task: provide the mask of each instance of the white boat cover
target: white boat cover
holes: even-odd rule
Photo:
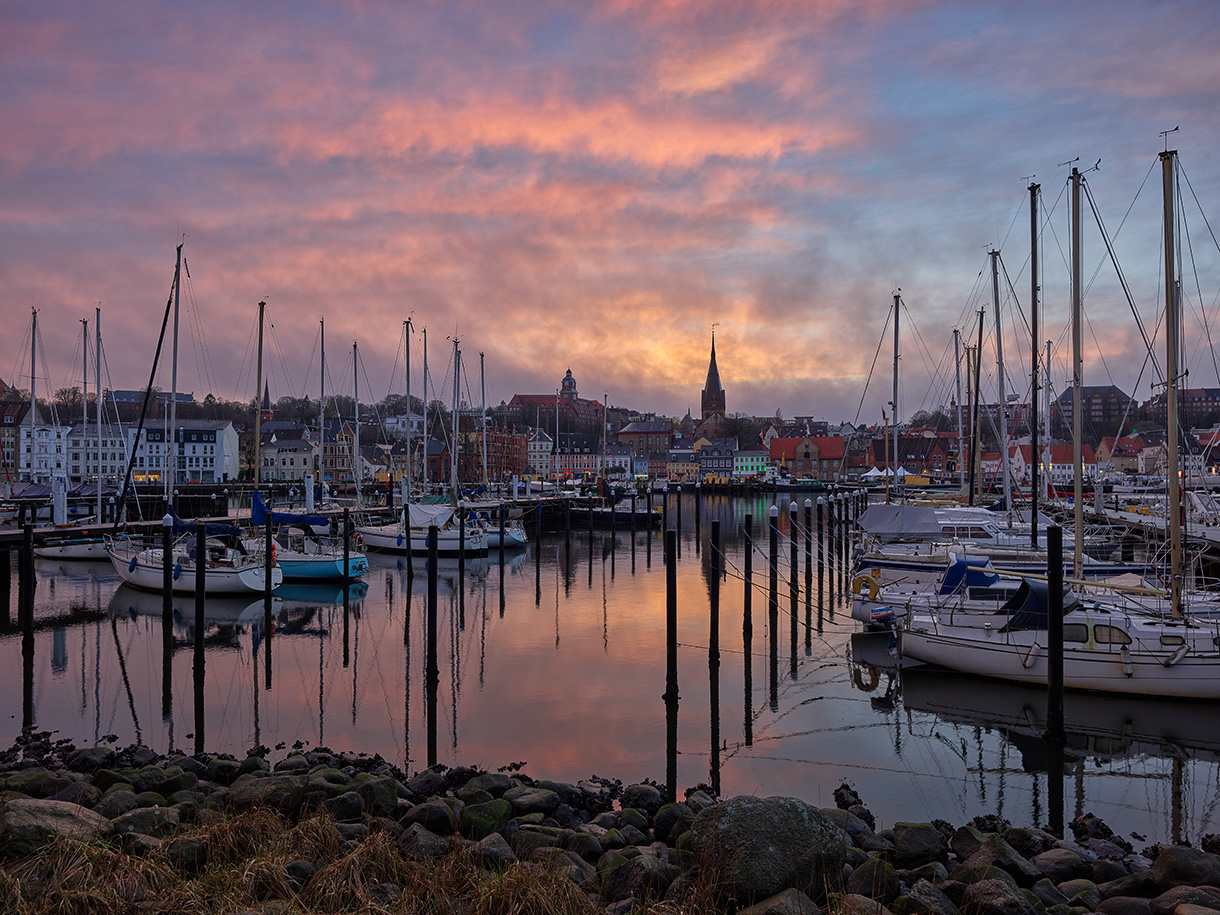
[[[437,505],[413,503],[409,503],[408,507],[409,513],[409,528],[426,528],[430,526],[444,527],[454,516],[454,509],[447,505]]]
[[[860,516],[858,523],[867,533],[884,541],[922,539],[939,539],[941,535],[941,526],[934,509],[928,507],[899,504],[872,504]]]

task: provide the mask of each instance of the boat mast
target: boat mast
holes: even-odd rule
[[[1002,343],[1002,327],[1000,305],[998,275],[998,264],[999,252],[993,248],[989,254],[991,260],[993,289],[993,301],[995,313],[996,354],[998,371],[999,421],[1000,449],[1000,471],[1003,476],[1003,491],[1009,527],[1011,527],[1013,507],[1009,476],[1009,460],[1006,409],[1007,405]]]
[[[893,481],[896,488],[897,482],[897,470],[901,463],[899,456],[899,412],[898,401],[899,379],[899,332],[900,288],[894,294],[894,338],[892,415],[893,421],[893,454],[894,472]]]
[[[37,325],[37,309],[33,307],[32,312],[30,388],[30,428],[29,432],[30,454],[30,463],[29,482],[35,482],[35,426],[36,398],[36,346],[38,330]]]
[[[489,485],[488,474],[487,443],[486,400],[484,365],[484,353],[480,351],[480,374],[482,405],[482,481],[485,487]]]
[[[424,419],[424,433],[422,463],[422,486],[425,492],[427,491],[429,476],[429,444],[431,436],[428,415],[428,387],[427,332],[425,327],[422,332],[423,336],[423,397]]]
[[[410,350],[410,334],[413,329],[410,317],[404,323],[405,373],[405,388],[407,411],[406,446],[406,486],[403,492],[404,511],[407,507],[406,503],[410,501],[410,495],[412,479],[411,421]]]
[[[102,376],[101,367],[102,354],[100,324],[100,306],[95,309],[95,333],[96,341],[95,345],[96,411],[98,456],[96,501],[97,521],[102,522],[102,509],[103,505],[101,488],[102,414],[102,391],[101,380]]]
[[[319,424],[319,436],[318,440],[319,448],[318,480],[317,484],[320,489],[323,482],[325,459],[325,351],[324,318],[320,318],[320,381]]]
[[[1038,546],[1038,500],[1039,476],[1038,399],[1039,385],[1038,318],[1039,308],[1038,233],[1037,213],[1040,185],[1031,182],[1028,189],[1030,194],[1031,266],[1031,301],[1030,312],[1031,334],[1031,394],[1030,398],[1031,468],[1031,545],[1035,550]]]
[[[83,418],[82,425],[83,437],[87,442],[87,430],[88,418],[87,399],[88,377],[88,323],[87,319],[79,319],[82,326],[82,404]],[[85,475],[87,476],[88,466],[88,460],[87,455],[84,464]],[[99,478],[100,476],[100,458],[99,460]]]
[[[608,393],[604,392],[603,399],[602,431],[601,452],[601,479],[606,480],[606,443],[608,422],[607,421],[608,399]]]
[[[1082,548],[1084,531],[1083,498],[1083,417],[1082,394],[1083,369],[1082,348],[1082,297],[1083,291],[1082,276],[1081,223],[1080,198],[1082,175],[1074,166],[1071,173],[1071,296],[1073,352],[1073,465],[1074,487],[1074,569],[1076,578],[1083,578],[1082,559]]]
[[[459,399],[460,354],[458,338],[454,338],[454,377],[453,400],[453,429],[451,441],[451,468],[450,481],[452,498],[456,500],[458,489],[458,446],[457,439],[459,427],[458,417]]]
[[[555,408],[555,427],[556,433],[553,451],[552,470],[552,475],[557,484],[558,480],[559,434],[559,389],[556,389]]]
[[[261,479],[261,422],[263,383],[262,375],[264,315],[266,302],[261,300],[258,304],[258,341],[256,383],[255,412],[254,470],[253,475],[255,489],[258,489]]]
[[[972,476],[980,505],[982,492],[981,455],[982,449],[980,415],[981,391],[981,356],[983,337],[984,309],[980,308],[978,314],[978,328],[977,341],[974,351],[974,385],[972,415]],[[975,493],[972,493],[970,505],[974,505]]]
[[[361,458],[359,436],[359,406],[358,383],[358,348],[357,341],[353,341],[353,380],[355,401],[354,406],[354,420],[353,461],[358,506],[362,505],[362,487]]]
[[[177,251],[178,265],[176,272],[173,319],[172,361],[171,374],[171,400],[169,414],[169,426],[166,436],[166,445],[170,460],[169,473],[165,477],[165,500],[169,505],[173,486],[176,481],[176,449],[173,444],[176,431],[177,375],[179,323],[182,247],[180,243]]]
[[[960,337],[960,330],[955,327],[953,331],[954,341],[956,389],[956,408],[958,451],[959,485],[964,484],[966,479],[966,470],[962,453],[963,439],[961,374]]]
[[[1182,553],[1181,498],[1179,478],[1178,394],[1179,366],[1179,320],[1177,296],[1175,245],[1174,235],[1175,221],[1173,200],[1176,151],[1165,150],[1161,155],[1163,179],[1166,332],[1167,348],[1167,486],[1169,498],[1170,570],[1171,611],[1174,619],[1182,619]]]

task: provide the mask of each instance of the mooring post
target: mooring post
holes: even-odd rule
[[[821,621],[824,603],[825,565],[825,507],[823,497],[818,497],[816,507],[817,541],[817,599],[819,615]]]
[[[437,607],[438,585],[438,549],[439,531],[437,525],[430,525],[428,529],[428,579],[426,633],[427,648],[426,669],[427,743],[427,763],[429,767],[435,766],[437,761],[437,693],[439,682],[439,667],[437,657]]]
[[[23,524],[21,531],[21,580],[17,585],[17,593],[18,601],[17,616],[29,615],[32,621],[34,612],[34,524],[33,520],[34,510],[29,509],[30,520]],[[22,626],[33,625],[23,621]]]
[[[743,581],[744,585],[743,600],[743,635],[748,642],[752,632],[752,564],[754,549],[754,545],[752,537],[752,514],[748,513],[744,516],[743,523],[744,547],[743,552]]]
[[[505,502],[501,500],[499,506],[499,563],[502,568],[505,561],[506,510]]]
[[[1048,561],[1048,691],[1047,726],[1044,738],[1048,752],[1048,798],[1050,831],[1062,838],[1064,831],[1064,753],[1066,741],[1064,726],[1063,691],[1063,560],[1062,527],[1053,524],[1046,529]]]
[[[350,508],[344,507],[343,512],[343,581],[345,589],[352,579],[350,572],[350,554],[352,542],[352,525],[350,513]],[[271,576],[269,570],[268,575],[269,581]]]
[[[778,533],[778,521],[779,511],[777,505],[773,504],[769,510],[769,582],[768,611],[770,668],[769,673],[770,690],[769,697],[772,710],[777,710],[778,706]]]
[[[799,545],[798,504],[791,500],[789,508],[790,542],[789,576],[790,583],[790,676],[795,680],[797,673],[798,624],[799,620],[798,601],[799,583],[798,579],[799,561]]]
[[[273,570],[275,563],[272,527],[269,521],[265,526],[264,547],[264,584],[263,593],[264,615],[269,616],[271,612],[273,581]],[[345,563],[344,571],[346,584],[347,567]]]
[[[720,520],[714,518],[711,524],[709,561],[711,565],[711,575],[709,593],[710,622],[708,663],[709,667],[709,695],[711,767],[710,772],[714,794],[719,797],[720,785],[720,750],[719,681],[720,651],[719,647],[720,585],[722,573]]]
[[[172,549],[172,538],[173,516],[167,512],[161,520],[162,532],[161,543],[163,555],[162,567],[163,575],[162,613],[164,620],[172,621],[173,556]]]
[[[677,657],[677,602],[676,531],[666,530],[665,535],[666,582],[666,690],[665,694],[667,725],[667,794],[670,802],[675,801],[677,774],[677,715],[679,695],[678,690]]]
[[[196,549],[193,652],[194,745],[196,754],[202,753],[204,748],[204,694],[205,672],[204,642],[206,593],[206,525],[197,525],[195,541]]]

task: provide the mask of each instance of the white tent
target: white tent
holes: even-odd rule
[[[881,470],[874,466],[862,475],[863,478],[874,479],[881,477],[886,477],[892,475],[888,468],[885,470]]]

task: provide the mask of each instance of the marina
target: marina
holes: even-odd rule
[[[495,769],[524,761],[535,776],[571,781],[593,776],[711,788],[718,794],[792,795],[824,807],[838,784],[849,783],[887,823],[996,814],[1018,824],[1052,826],[1054,798],[1063,798],[1062,817],[1092,811],[1119,832],[1196,841],[1220,823],[1220,764],[1210,735],[1219,710],[1214,703],[1143,699],[1132,705],[1104,696],[1067,699],[1065,757],[1052,767],[1039,749],[1046,691],[941,673],[899,668],[886,633],[865,634],[851,617],[851,576],[844,537],[807,540],[804,509],[784,493],[745,498],[687,493],[669,499],[676,609],[676,692],[667,684],[667,574],[664,531],[545,531],[522,550],[437,562],[436,687],[428,682],[428,569],[423,559],[373,551],[368,575],[351,587],[301,585],[278,592],[268,612],[261,599],[209,597],[202,631],[197,631],[192,598],[175,598],[170,618],[163,616],[161,596],[124,587],[108,564],[36,559],[32,613],[23,617],[14,581],[0,641],[1,686],[22,705],[6,722],[5,744],[27,730],[81,743],[242,754],[261,745],[274,761],[298,746],[377,754],[409,774],[435,762]],[[775,575],[771,571],[766,518],[778,509]],[[194,646],[201,646],[204,672],[197,691]]]

